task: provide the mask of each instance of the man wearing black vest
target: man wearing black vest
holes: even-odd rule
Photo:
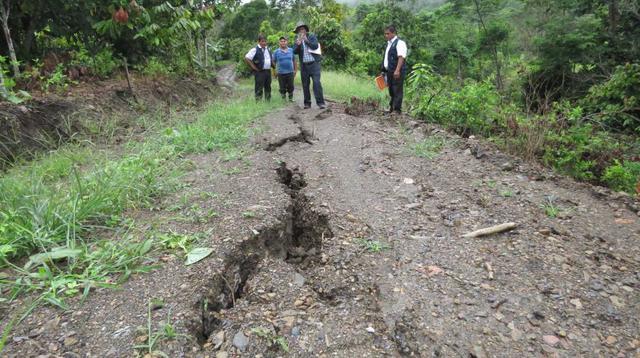
[[[250,50],[245,56],[245,61],[253,70],[255,81],[255,97],[257,101],[262,99],[263,91],[265,100],[269,101],[271,97],[271,78],[272,56],[267,46],[267,42],[264,35],[258,35],[258,45]]]
[[[297,34],[295,44],[294,51],[299,57],[301,72],[301,77],[304,99],[304,108],[307,109],[311,107],[310,83],[313,79],[313,90],[316,103],[320,109],[327,108],[324,99],[322,86],[320,81],[321,73],[321,67],[320,63],[322,59],[320,52],[320,45],[317,38],[313,33],[309,33],[309,28],[303,21],[298,22],[294,31]]]
[[[384,31],[384,35],[387,41],[387,44],[383,59],[382,68],[382,72],[386,74],[386,78],[390,96],[390,113],[401,113],[401,109],[403,98],[403,84],[406,73],[406,68],[407,46],[405,42],[397,37],[397,32],[394,25],[388,25]]]

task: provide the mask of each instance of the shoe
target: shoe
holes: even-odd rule
[[[325,109],[328,107],[324,104],[321,104],[317,106],[321,109]]]
[[[312,107],[309,105],[304,105],[304,109],[309,109]]]

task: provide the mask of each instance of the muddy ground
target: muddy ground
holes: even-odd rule
[[[253,151],[241,160],[225,162],[216,153],[190,157],[195,169],[185,178],[187,188],[158,204],[157,210],[132,213],[141,230],[157,230],[202,235],[201,245],[215,249],[210,257],[192,266],[184,266],[182,258],[167,254],[158,261],[163,267],[151,273],[132,277],[120,290],[99,290],[82,303],[76,300],[68,313],[51,308],[39,308],[12,332],[5,356],[116,357],[145,356],[149,349],[136,347],[148,342],[147,319],[157,333],[168,318],[179,334],[174,339],[160,338],[153,349],[172,357],[345,357],[418,356],[422,357],[601,356],[637,357],[640,353],[640,226],[637,202],[628,197],[568,179],[501,153],[476,138],[464,139],[405,117],[385,117],[374,111],[358,111],[333,102],[327,110],[302,110],[298,103],[259,120],[252,142]],[[466,232],[511,221],[518,226],[509,232],[478,238],[462,238]],[[444,145],[439,154],[412,147],[425,141]],[[148,301],[161,298],[165,305],[156,305],[148,316]],[[189,203],[176,214],[175,204],[187,196]],[[184,220],[204,212],[217,212],[216,216]],[[551,204],[557,211],[554,218],[544,213]]]

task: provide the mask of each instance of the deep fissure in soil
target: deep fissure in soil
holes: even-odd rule
[[[273,151],[289,142],[296,142],[305,143],[313,145],[313,139],[315,139],[313,133],[304,128],[299,117],[294,114],[289,116],[289,119],[296,123],[298,131],[298,134],[283,138],[275,142],[268,144],[263,150],[269,151]]]
[[[283,161],[276,170],[280,182],[285,185],[291,198],[286,210],[273,225],[259,230],[257,234],[243,241],[227,256],[222,272],[216,273],[207,286],[206,291],[197,302],[198,317],[193,319],[190,328],[200,344],[204,344],[212,334],[225,326],[225,311],[233,309],[237,302],[247,294],[247,282],[258,272],[260,263],[267,255],[281,259],[292,264],[309,264],[321,251],[323,238],[333,236],[327,216],[314,210],[309,200],[300,190],[306,186],[303,173],[297,168],[289,169]]]

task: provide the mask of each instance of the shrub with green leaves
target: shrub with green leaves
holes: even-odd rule
[[[147,60],[145,65],[141,69],[144,75],[153,77],[164,76],[168,76],[171,72],[171,68],[157,57],[153,56]]]
[[[500,104],[500,96],[492,84],[484,82],[474,82],[470,80],[460,87],[455,86],[452,80],[434,73],[429,65],[417,64],[408,79],[408,98],[412,106],[414,113],[431,121],[442,124],[464,135],[475,134],[489,135],[502,125],[498,118],[500,117],[496,107]]]
[[[628,131],[636,134],[640,133],[640,64],[636,63],[632,64],[629,63],[622,66],[618,66],[608,80],[604,82],[591,87],[587,96],[583,98],[580,102],[593,116],[592,121],[600,121],[605,128],[611,130]]]
[[[570,175],[580,180],[591,181],[597,181],[605,168],[609,165],[610,161],[619,155],[621,148],[620,143],[612,136],[604,132],[594,130],[591,124],[575,125],[565,129],[547,132],[543,159],[545,163],[554,167],[562,172]]]
[[[616,160],[613,165],[606,168],[602,177],[602,181],[609,187],[614,190],[627,192],[632,194],[636,192],[636,186],[640,181],[640,162],[636,161],[625,161],[621,162]]]

